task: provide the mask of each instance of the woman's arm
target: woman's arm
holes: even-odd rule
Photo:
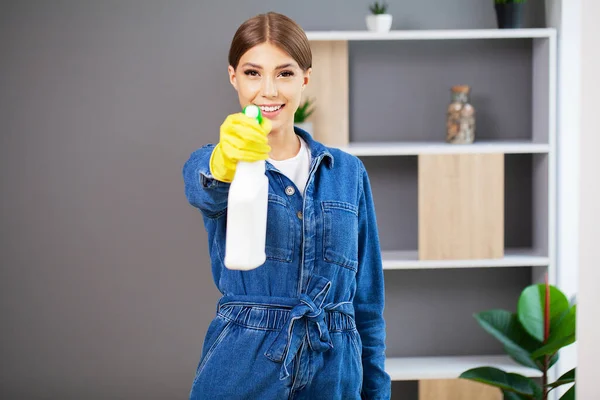
[[[354,299],[354,304],[357,328],[362,340],[363,384],[361,396],[363,399],[376,400],[391,399],[391,380],[389,375],[385,370],[385,346],[386,328],[383,315],[384,307],[384,280],[376,215],[368,175],[361,161],[360,166],[362,171],[360,184],[359,215],[359,263],[356,277],[357,287]]]
[[[189,203],[200,210],[207,218],[215,218],[221,216],[227,207],[227,203],[230,183],[219,181],[212,176],[210,169],[210,159],[215,146],[214,144],[209,144],[200,148],[192,153],[184,165],[182,172],[184,183],[185,193]]]

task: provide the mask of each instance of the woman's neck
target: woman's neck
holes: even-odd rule
[[[283,160],[291,158],[297,155],[300,149],[300,142],[292,127],[275,131],[271,131],[268,136],[268,141],[270,148],[271,146],[270,158],[274,160]]]

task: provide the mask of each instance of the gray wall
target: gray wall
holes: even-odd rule
[[[14,399],[173,399],[187,396],[205,333],[218,296],[210,274],[205,233],[200,215],[185,202],[180,169],[192,150],[218,137],[218,126],[226,115],[239,109],[226,75],[226,56],[231,36],[240,22],[258,12],[277,10],[293,17],[306,29],[363,29],[367,1],[350,0],[286,2],[267,0],[258,3],[235,0],[203,1],[33,1],[1,1],[0,7],[0,313],[2,323],[0,397]],[[496,27],[491,1],[471,0],[392,0],[390,11],[395,15],[394,29],[459,28]],[[457,275],[447,272],[439,281],[426,272],[409,272],[405,277],[387,274],[389,288],[403,292],[396,301],[408,298],[423,284],[435,293],[452,275],[471,305],[496,282],[508,289],[499,296],[506,308],[526,274]],[[390,355],[409,354],[411,349],[427,349],[413,329],[411,335],[390,337]],[[498,349],[482,334],[476,347],[458,350],[456,340],[447,348],[430,347],[430,352],[467,352]],[[401,320],[434,309],[432,303],[403,305],[404,318],[389,317],[391,326],[398,327]],[[529,26],[540,26],[542,12],[528,12]],[[395,398],[406,388],[413,391],[415,385],[394,385]],[[469,289],[468,279],[477,279],[488,284]],[[427,320],[417,319],[415,324],[425,326]]]

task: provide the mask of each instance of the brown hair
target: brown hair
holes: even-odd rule
[[[239,27],[234,36],[231,43],[228,60],[230,65],[235,69],[244,53],[253,47],[260,44],[268,42],[278,47],[290,55],[298,64],[301,69],[305,71],[312,66],[312,55],[309,42],[305,33],[301,27],[294,21],[285,15],[273,12],[257,15],[247,20]]]

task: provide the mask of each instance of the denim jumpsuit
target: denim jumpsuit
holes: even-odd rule
[[[183,168],[185,193],[189,203],[201,211],[208,239],[213,279],[222,296],[217,303],[215,317],[208,327],[189,399],[232,400],[309,399],[378,400],[391,398],[391,379],[384,369],[385,357],[384,280],[376,219],[369,179],[363,164],[357,157],[317,142],[305,131],[295,127],[295,132],[307,142],[311,155],[310,173],[303,198],[292,181],[266,161],[266,173],[269,183],[266,250],[267,262],[251,271],[228,270],[224,265],[228,184],[214,179],[210,174],[209,161],[214,145],[210,144],[193,151]]]

